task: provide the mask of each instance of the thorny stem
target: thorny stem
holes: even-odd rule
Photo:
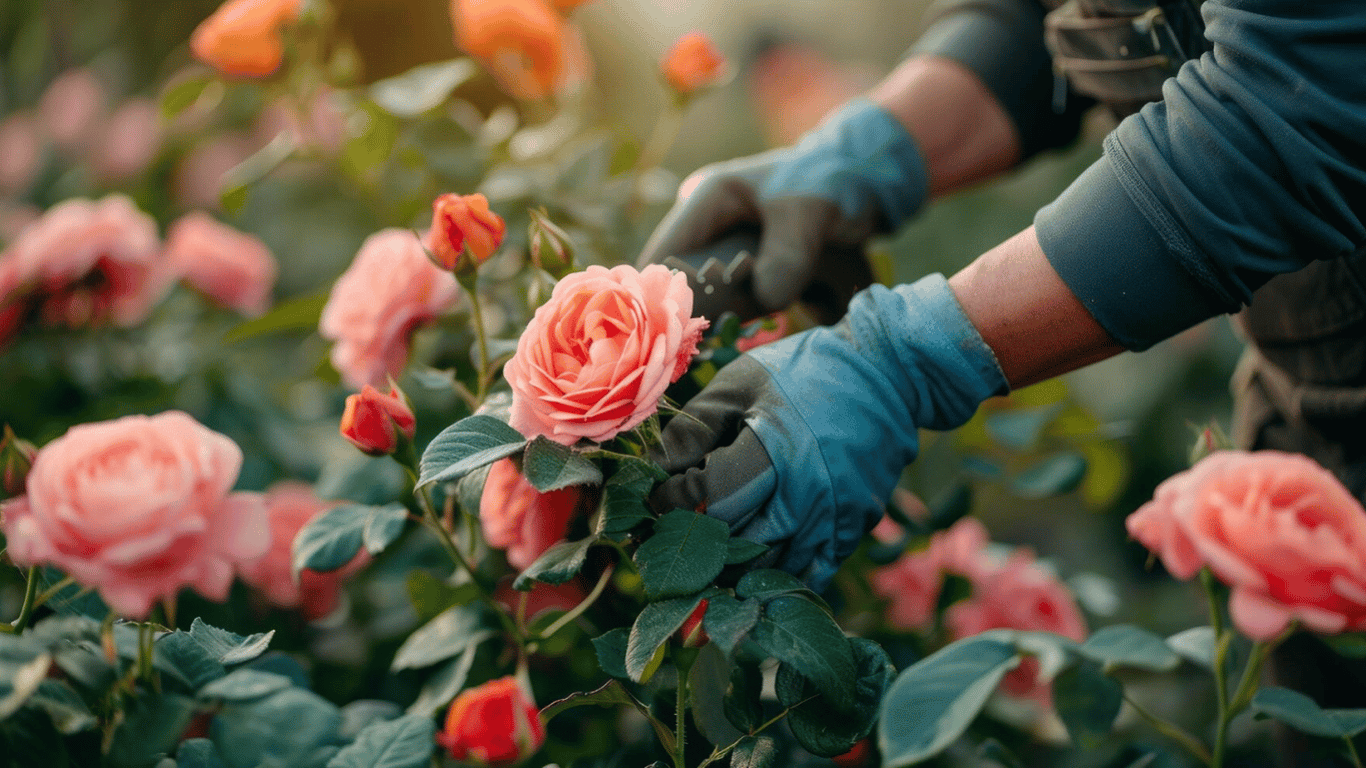
[[[1126,693],[1123,698],[1141,717],[1152,725],[1158,732],[1180,744],[1205,764],[1209,766],[1213,760],[1208,750],[1200,741],[1180,727],[1153,714],[1140,705]]]
[[[675,740],[675,752],[673,756],[675,768],[686,768],[685,759],[686,714],[688,697],[688,676],[691,666],[691,661],[681,661],[676,657],[675,662],[678,669],[678,682],[676,694]]]
[[[1221,608],[1217,593],[1215,579],[1210,569],[1206,568],[1200,572],[1201,581],[1208,598],[1211,628],[1213,629],[1216,647],[1213,671],[1215,682],[1218,717],[1213,750],[1209,763],[1214,768],[1222,768],[1228,728],[1231,718],[1228,698],[1227,657],[1232,638],[1224,626]]]
[[[11,625],[16,633],[21,634],[27,627],[36,606],[36,600],[38,580],[38,566],[34,565],[28,569],[25,594],[18,617],[13,621]]]
[[[565,626],[576,619],[592,605],[603,592],[615,569],[615,564],[609,564],[604,570],[594,588],[584,600],[540,633],[540,639],[548,639]]]

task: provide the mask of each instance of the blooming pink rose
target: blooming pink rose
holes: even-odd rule
[[[40,295],[43,316],[48,323],[76,327],[110,322],[125,327],[143,321],[164,295],[174,276],[162,256],[155,222],[123,195],[112,195],[97,201],[70,199],[57,204],[21,232],[15,242],[0,255],[0,272],[13,271],[11,279]]]
[[[242,452],[229,438],[209,430],[184,413],[172,411],[153,416],[135,416],[77,426],[40,450],[27,477],[27,495],[3,504],[3,525],[10,557],[17,565],[50,564],[67,571],[79,583],[95,588],[112,609],[127,617],[145,617],[155,601],[173,598],[179,589],[188,585],[211,599],[226,600],[236,564],[260,556],[269,547],[270,535],[265,508],[256,495],[229,492],[241,468]]]
[[[945,615],[945,623],[955,640],[997,628],[1052,632],[1080,642],[1086,638],[1087,628],[1073,596],[1059,579],[1039,565],[1028,550],[1022,548],[1015,551],[1003,565],[971,577],[972,597],[949,606]],[[1039,669],[1037,660],[1028,657],[1002,680],[1003,689],[1015,696],[1048,699],[1052,686],[1038,684],[1037,677]]]
[[[338,606],[343,581],[370,561],[363,549],[350,563],[336,571],[318,572],[308,569],[302,570],[296,583],[291,570],[293,541],[297,534],[313,518],[338,504],[319,499],[307,483],[286,481],[274,485],[261,496],[269,517],[270,547],[261,557],[242,564],[240,570],[243,581],[261,591],[270,603],[282,608],[300,608],[304,616],[311,620],[326,616]]]
[[[925,549],[906,554],[893,564],[876,570],[870,574],[869,581],[874,593],[888,601],[887,619],[891,626],[908,631],[928,628],[933,620],[946,572],[972,580],[988,572],[992,566],[985,553],[988,537],[984,526],[974,518],[963,518],[948,529],[934,534]]]
[[[546,493],[539,492],[520,474],[511,459],[504,459],[491,465],[481,497],[479,515],[485,539],[493,547],[507,550],[507,561],[519,571],[524,570],[554,544],[564,539],[579,502],[579,491],[572,487]]]
[[[80,148],[93,138],[106,107],[106,93],[104,87],[90,70],[82,68],[67,71],[50,83],[40,100],[39,113],[48,134],[56,144],[66,149],[75,150]]]
[[[99,175],[105,179],[121,180],[137,175],[147,168],[160,150],[164,135],[161,118],[157,106],[148,98],[136,98],[127,101],[117,108],[105,123],[95,151],[94,165]]]
[[[31,113],[19,112],[0,120],[0,196],[18,195],[26,191],[37,174],[42,156],[43,142],[37,121]]]
[[[565,277],[555,287],[549,301],[538,309],[519,340],[515,355],[505,366],[504,375],[513,390],[510,424],[529,438],[540,434],[567,446],[583,438],[600,443],[641,423],[657,410],[659,398],[686,370],[708,321],[692,317],[693,296],[685,275],[654,264],[640,271],[625,265],[608,269],[595,265]]]
[[[375,233],[366,239],[352,264],[336,282],[320,318],[320,332],[324,337],[335,341],[331,355],[332,363],[349,386],[358,389],[367,384],[378,386],[389,377],[397,377],[407,363],[410,337],[415,329],[454,307],[459,298],[459,289],[454,276],[439,269],[428,260],[417,237],[409,230],[391,228]]]
[[[168,231],[165,257],[172,267],[185,281],[217,303],[247,316],[258,316],[267,309],[278,270],[277,262],[268,249],[259,239],[220,223],[205,213],[194,212],[181,217]]]
[[[1173,575],[1186,580],[1206,566],[1231,588],[1230,611],[1234,624],[1254,640],[1274,637],[1296,619],[1314,631],[1328,633],[1366,629],[1366,510],[1332,474],[1306,456],[1269,451],[1215,451],[1188,470],[1164,481],[1153,498],[1125,521],[1130,534],[1156,553]]]

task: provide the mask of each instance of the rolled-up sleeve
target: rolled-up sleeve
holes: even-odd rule
[[[1236,311],[1273,275],[1297,270],[1312,260],[1344,257],[1366,246],[1366,4],[1355,0],[1207,0],[1202,7],[1212,51],[1189,63],[1164,85],[1163,100],[1124,120],[1105,141],[1104,156],[1034,219],[1040,244],[1057,272],[1102,326],[1124,346],[1139,350],[1215,314]]]

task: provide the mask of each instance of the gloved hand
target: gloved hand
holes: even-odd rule
[[[684,186],[686,191],[654,232],[639,260],[640,267],[699,249],[740,226],[759,224],[761,237],[753,277],[753,292],[765,311],[781,310],[800,296],[815,274],[823,250],[860,250],[870,235],[895,229],[926,200],[928,181],[924,160],[910,135],[892,115],[866,99],[855,99],[833,115],[794,146],[707,166],[698,171]]]
[[[729,364],[665,426],[656,458],[671,474],[651,499],[658,508],[702,510],[729,523],[733,533],[771,546],[762,565],[783,568],[820,590],[878,520],[902,471],[918,453],[917,428],[952,429],[967,421],[985,399],[1009,388],[992,352],[968,320],[942,275],[932,275],[892,290],[876,285],[856,295],[845,318],[833,327],[819,327],[759,348]]]

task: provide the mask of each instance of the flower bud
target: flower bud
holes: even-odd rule
[[[38,450],[32,443],[18,438],[7,424],[0,439],[0,498],[18,497],[25,494],[27,476]]]
[[[545,741],[545,728],[536,705],[514,677],[507,676],[464,691],[454,701],[449,708],[444,728],[436,737],[437,743],[448,751],[455,760],[487,766],[512,766],[536,752]]]
[[[361,392],[348,397],[340,425],[340,434],[362,451],[373,456],[391,455],[398,449],[400,433],[407,441],[414,437],[416,423],[414,414],[400,391],[393,386],[387,396],[367,384]]]
[[[506,222],[490,210],[487,199],[483,194],[461,195],[447,193],[439,196],[433,203],[433,220],[427,239],[427,247],[435,263],[443,269],[457,273],[471,273],[490,258],[502,243],[506,232]]]
[[[529,249],[533,264],[549,273],[557,280],[574,271],[574,255],[572,243],[567,233],[548,218],[544,212],[532,211],[528,229]]]
[[[682,96],[688,96],[703,88],[717,83],[725,73],[726,61],[707,36],[699,32],[692,32],[679,39],[666,54],[661,64],[663,76],[676,93]]]
[[[683,623],[679,630],[679,637],[684,648],[699,648],[707,644],[711,640],[703,629],[703,620],[708,604],[708,600],[702,599],[696,608]]]

